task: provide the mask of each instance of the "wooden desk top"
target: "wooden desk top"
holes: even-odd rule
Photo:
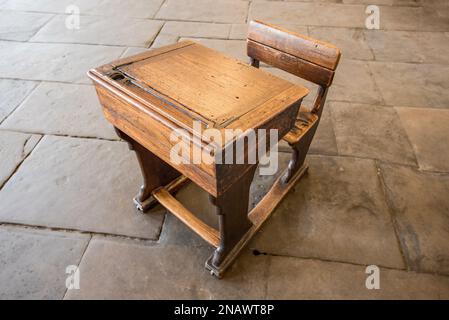
[[[145,105],[181,127],[192,132],[192,120],[199,120],[204,128],[212,128],[223,129],[228,128],[245,130],[257,128],[293,104],[300,102],[309,92],[306,88],[296,85],[234,59],[194,42],[185,41],[179,43],[118,60],[90,71],[91,79],[99,78],[126,94],[139,99]]]

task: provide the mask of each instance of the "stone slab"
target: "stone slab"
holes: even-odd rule
[[[388,210],[375,164],[373,160],[322,156],[308,156],[309,172],[283,201],[253,240],[249,247],[268,254],[313,258],[362,264],[376,264],[389,267],[404,268],[404,264]]]
[[[184,21],[166,21],[160,33],[162,35],[176,35],[180,37],[210,38],[227,39],[230,32],[231,26],[230,24],[212,23],[190,22]]]
[[[79,29],[68,29],[66,26],[67,15],[57,15],[31,38],[30,42],[61,43],[70,43],[93,44],[123,46],[148,47],[162,27],[163,23],[162,21],[132,18],[124,16],[111,18],[110,16],[82,16],[80,19],[80,25]]]
[[[398,230],[399,239],[402,245],[404,254],[409,269],[449,275],[449,199],[448,195],[449,185],[449,178],[447,174],[443,175],[420,172],[411,168],[384,164],[381,168],[386,188],[386,193],[394,213],[393,217]]]
[[[260,20],[271,23],[294,23],[302,25],[317,26],[348,27],[360,27],[364,26],[365,14],[365,6],[351,5],[346,5],[327,3],[284,2],[272,1],[258,1],[251,3],[248,20]]]
[[[163,220],[163,213],[148,215],[138,214],[132,201],[141,184],[141,174],[134,154],[128,150],[126,143],[85,139],[45,136],[35,150],[23,163],[20,168],[5,185],[0,192],[0,221],[31,225],[77,230],[142,238],[154,240],[158,239]]]
[[[48,134],[65,135],[81,137],[92,137],[116,140],[119,140],[112,126],[104,118],[101,106],[98,100],[94,87],[90,85],[67,84],[43,82],[36,88],[13,114],[0,125],[0,129],[9,129],[18,131]]]
[[[3,40],[24,41],[28,41],[36,32],[48,22],[53,15],[51,14],[36,13],[24,12],[16,12],[0,11],[0,39]]]
[[[248,1],[232,0],[187,0],[183,1],[167,0],[161,7],[156,15],[156,19],[193,21],[229,23],[244,23],[246,18],[248,7]]]
[[[366,266],[345,264],[307,259],[302,259],[283,257],[270,257],[270,269],[268,278],[267,299],[350,299],[392,299],[396,300],[423,299],[449,299],[449,278],[440,276],[380,268],[380,289],[367,289],[365,283],[369,274],[365,273]]]
[[[435,6],[439,7],[441,6],[445,6],[449,5],[447,1],[445,0],[376,0],[376,4],[380,5],[399,6],[409,6],[413,7],[430,6],[430,7]],[[343,3],[348,4],[358,4],[362,3],[367,5],[372,4],[372,0],[342,0]]]
[[[449,172],[449,140],[447,139],[449,135],[449,110],[428,109],[420,108],[396,108],[404,128],[414,149],[419,165],[420,169],[424,170],[445,172]]]
[[[378,159],[383,161],[417,166],[416,158],[411,144],[399,118],[394,108],[368,105],[339,102],[331,102],[331,111],[334,125],[338,151],[340,155],[352,156],[366,158]]]
[[[232,24],[231,27],[230,31],[229,36],[230,39],[245,40],[247,39],[248,25],[246,24]]]
[[[419,30],[422,31],[445,31],[445,32],[449,31],[449,5],[446,1],[446,6],[425,7],[421,8],[419,24]]]
[[[180,38],[178,35],[164,34],[159,34],[154,41],[151,46],[151,49],[153,49],[168,45],[173,44],[178,42]]]
[[[338,67],[337,68],[333,82],[328,94],[328,99],[332,100],[354,102],[373,104],[378,104],[383,103],[382,96],[372,74],[369,64],[365,61],[351,60],[342,58]]]
[[[420,31],[420,21],[422,13],[422,7],[409,7],[387,6],[380,6],[380,29],[387,30],[403,30]]]
[[[18,166],[28,155],[33,149],[38,142],[41,136],[0,130],[0,188],[14,172]]]
[[[441,32],[421,32],[399,31],[387,31],[372,30],[364,32],[369,47],[372,48],[376,61],[404,62],[417,63],[424,63],[449,64],[449,49],[447,36]]]
[[[333,120],[331,114],[329,105],[325,105],[320,122],[313,141],[310,147],[309,153],[313,154],[330,155],[337,155],[338,151],[335,134]]]
[[[143,48],[139,47],[128,47],[124,52],[121,57],[122,58],[127,57],[141,53],[152,49]]]
[[[247,63],[249,59],[246,53],[246,41],[238,40],[229,40],[215,39],[193,38],[180,38],[180,40],[189,40],[197,42],[231,57],[233,57]]]
[[[267,270],[266,258],[262,256],[255,256],[246,250],[228,271],[225,278],[219,281],[210,275],[204,267],[204,262],[212,252],[212,248],[199,248],[172,246],[163,246],[147,244],[136,242],[95,237],[91,242],[80,266],[80,290],[72,290],[67,293],[66,299],[260,299],[264,297],[266,269]]]
[[[0,79],[0,95],[2,98],[0,101],[0,123],[25,99],[32,90],[36,87],[37,83],[32,81],[26,81],[7,79]]]
[[[91,82],[85,74],[90,69],[112,61],[118,58],[125,49],[122,47],[104,46],[73,44],[63,44],[31,43],[0,41],[0,54],[3,58],[0,62],[0,70],[3,78],[8,78],[32,80],[40,80],[85,83]]]
[[[251,4],[249,12],[249,19],[257,19],[273,23],[293,23],[310,26],[340,27],[353,28],[361,28],[365,29],[365,21],[368,16],[365,12],[367,6],[359,4],[349,4],[317,2],[292,2],[270,1],[258,1]],[[433,25],[432,30],[444,31],[446,24],[444,20],[445,15],[438,14],[440,8],[431,8],[411,7],[403,6],[399,7],[393,6],[379,6],[381,14],[380,25],[380,29],[391,30],[420,30],[420,26],[424,29],[426,21]],[[438,22],[432,22],[432,16]]]
[[[0,298],[9,300],[24,299],[62,299],[66,291],[66,280],[68,276],[65,269],[70,265],[78,265],[91,236],[80,234],[37,230],[0,226],[0,284]]]
[[[387,105],[395,106],[416,107],[448,108],[449,104],[449,83],[446,78],[449,73],[449,65],[398,63],[370,62],[370,66],[373,72],[374,78]]]
[[[81,15],[114,16],[124,16],[142,18],[152,18],[159,8],[163,1],[164,0],[128,0],[126,3],[121,0],[93,1],[89,0],[5,0],[0,5],[0,9],[7,10],[30,11],[39,12],[66,13],[72,13],[73,11],[66,12],[69,6],[74,6],[78,7]]]

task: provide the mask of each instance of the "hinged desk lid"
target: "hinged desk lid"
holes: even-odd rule
[[[269,119],[271,113],[276,113],[299,101],[308,93],[307,89],[245,64],[235,59],[227,57],[213,50],[194,42],[186,41],[120,60],[95,70],[111,78],[110,81],[119,81],[113,79],[125,79],[124,84],[131,84],[160,100],[167,112],[172,115],[178,113],[180,118],[184,117],[186,125],[192,127],[192,120],[200,120],[207,127],[224,128],[237,125],[238,120],[243,120],[244,126],[239,129],[245,130],[254,126],[250,119],[262,121],[261,116]],[[257,117],[251,114],[258,113]]]

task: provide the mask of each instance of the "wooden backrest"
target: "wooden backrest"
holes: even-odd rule
[[[257,21],[250,21],[247,40],[247,55],[253,59],[253,65],[257,65],[258,61],[262,61],[272,66],[276,67],[307,80],[324,87],[329,87],[333,79],[335,70],[338,64],[341,54],[339,49],[333,45],[310,38],[297,33],[291,32],[276,26]]]

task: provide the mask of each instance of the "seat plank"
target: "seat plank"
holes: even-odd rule
[[[287,133],[283,138],[287,142],[290,144],[294,144],[298,143],[305,134],[315,125],[319,118],[316,114],[308,112],[300,112],[298,118],[295,122],[295,125],[292,130]]]

